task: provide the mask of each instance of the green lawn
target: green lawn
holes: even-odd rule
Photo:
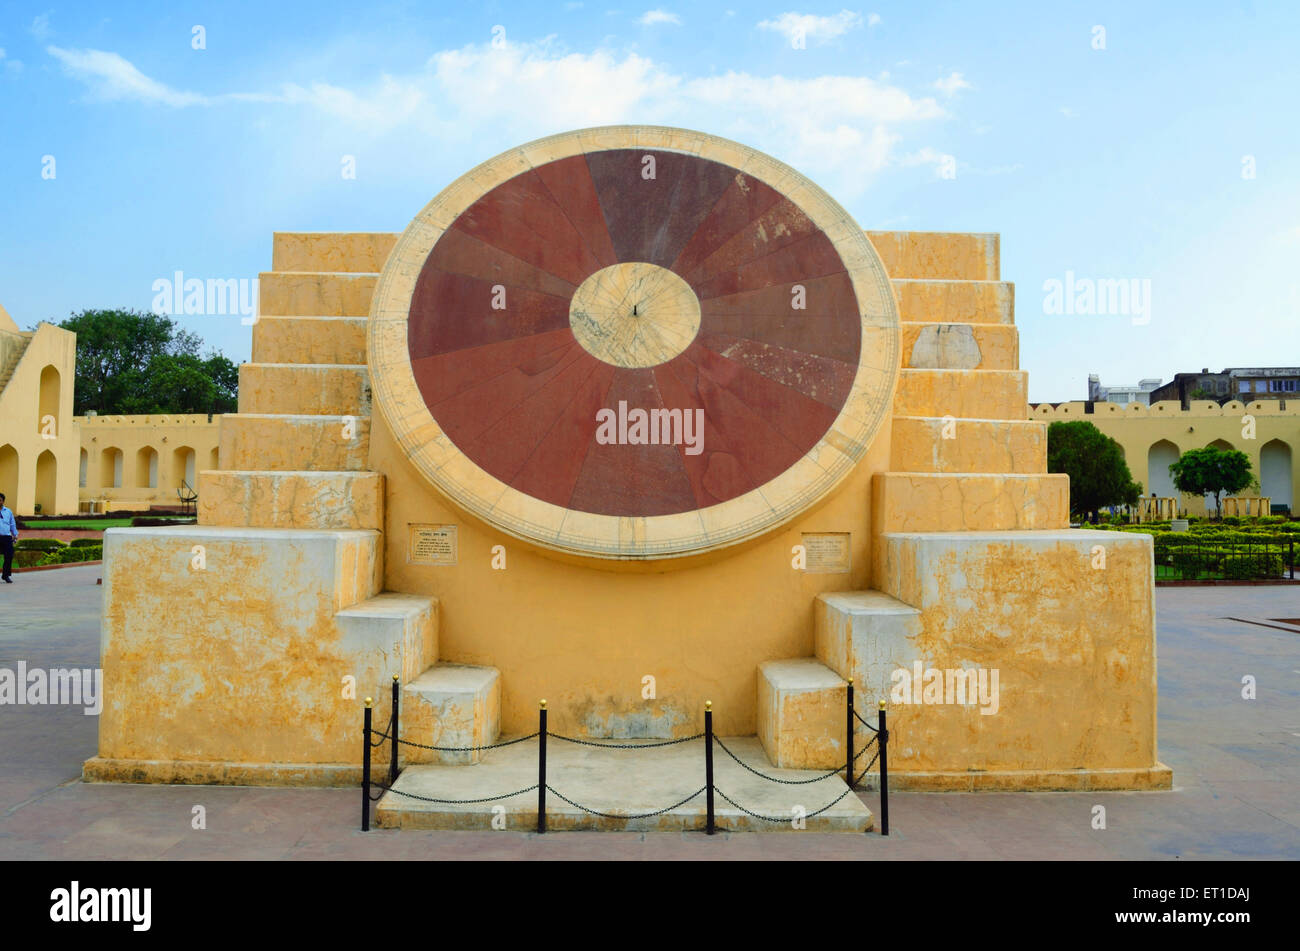
[[[130,526],[131,518],[114,519],[80,520],[71,518],[34,521],[27,522],[25,527],[29,530],[54,529],[67,529],[100,530],[111,527]]]
[[[79,519],[73,518],[63,519],[35,520],[27,522],[26,526],[28,530],[51,529],[61,529],[101,530],[112,527],[131,526],[132,518],[89,519]],[[178,516],[174,518],[193,518],[193,516]],[[159,518],[171,518],[168,516],[155,516]]]

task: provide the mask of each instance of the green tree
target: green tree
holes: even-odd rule
[[[74,414],[83,415],[90,409],[103,415],[139,413],[221,413],[235,410],[238,367],[217,352],[200,358],[201,339],[194,333],[181,329],[166,315],[122,309],[108,310],[82,310],[58,325],[77,334],[77,349],[74,396]]]
[[[1208,446],[1203,448],[1189,450],[1183,453],[1177,461],[1168,467],[1176,489],[1187,495],[1197,495],[1214,494],[1216,515],[1221,517],[1223,493],[1233,494],[1256,485],[1249,457],[1243,452]]]
[[[1135,506],[1142,491],[1141,485],[1134,482],[1118,442],[1103,433],[1089,421],[1055,421],[1048,427],[1048,472],[1064,473],[1070,476],[1070,507],[1072,513],[1093,521],[1100,509],[1106,506],[1123,504]]]

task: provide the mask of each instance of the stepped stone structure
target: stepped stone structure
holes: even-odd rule
[[[919,789],[1167,789],[1172,773],[1158,761],[1152,550],[1147,536],[1069,530],[1067,477],[1045,473],[1046,423],[1026,417],[1026,374],[1019,369],[1013,286],[1001,279],[996,234],[864,232],[836,203],[792,169],[734,143],[682,130],[620,126],[552,137],[506,153],[452,183],[400,234],[276,233],[249,362],[241,368],[239,413],[221,419],[219,468],[201,473],[197,529],[110,529],[105,543],[103,659],[107,684],[98,755],[84,766],[91,781],[353,784],[359,780],[361,700],[403,683],[401,735],[423,745],[474,746],[535,730],[538,698],[548,698],[551,730],[591,738],[673,738],[697,733],[709,699],[719,735],[756,737],[772,768],[828,770],[843,764],[847,678],[863,711],[889,703],[891,782]],[[702,419],[700,453],[665,420],[660,442],[637,441],[632,423],[599,433],[621,404]],[[488,757],[404,748],[405,773],[458,768]],[[407,824],[391,793],[379,810],[381,822]]]

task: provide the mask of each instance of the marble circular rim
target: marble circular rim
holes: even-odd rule
[[[897,307],[884,265],[859,224],[818,186],[792,168],[752,148],[705,133],[661,126],[607,126],[558,134],[515,147],[477,166],[444,189],[416,216],[397,241],[386,262],[373,295],[367,333],[369,374],[375,402],[410,463],[458,507],[513,537],[548,550],[605,560],[655,560],[696,555],[743,543],[787,523],[831,493],[864,456],[890,410],[899,374],[900,328]],[[444,433],[424,401],[414,377],[408,348],[407,323],[416,281],[435,243],[464,210],[497,186],[533,168],[576,155],[630,147],[677,152],[719,162],[767,184],[796,204],[830,240],[845,266],[857,298],[861,322],[859,364],[850,392],[833,424],[802,458],[765,484],[723,503],[671,515],[630,517],[582,513],[542,501],[509,486],[473,463]]]

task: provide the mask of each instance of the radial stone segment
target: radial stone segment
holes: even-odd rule
[[[554,136],[503,154],[459,179],[427,206],[401,237],[378,283],[369,331],[371,370],[378,404],[412,463],[458,505],[512,535],[552,549],[604,558],[658,558],[697,553],[743,541],[789,520],[829,492],[861,458],[888,409],[898,374],[899,320],[883,266],[860,228],[838,205],[792,169],[743,146],[698,133],[651,127],[614,127]]]

